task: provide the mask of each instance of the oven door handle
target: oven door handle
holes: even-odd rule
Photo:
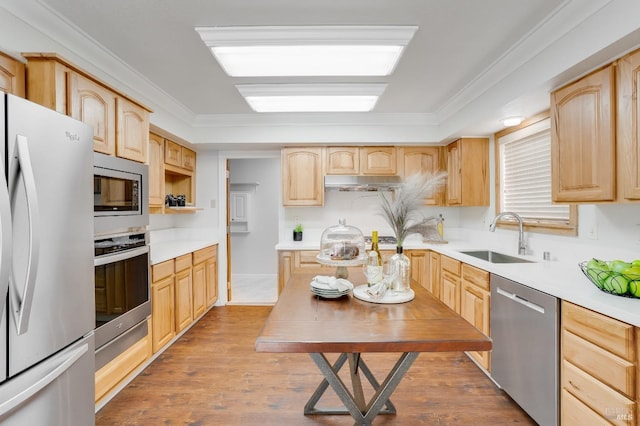
[[[11,166],[10,175],[13,179],[11,186],[11,199],[15,202],[18,180],[18,174],[22,174],[26,197],[29,226],[29,252],[27,262],[27,268],[23,292],[21,297],[16,286],[16,280],[12,273],[10,285],[13,289],[9,291],[11,302],[10,307],[16,326],[18,336],[27,332],[35,287],[39,261],[40,247],[40,222],[37,191],[28,145],[27,137],[23,135],[16,136],[14,157]]]
[[[94,267],[100,266],[125,260],[144,254],[149,253],[149,246],[145,246],[123,252],[105,256],[96,258],[94,258]]]

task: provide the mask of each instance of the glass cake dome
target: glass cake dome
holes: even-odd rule
[[[320,245],[320,251],[316,259],[321,263],[339,266],[349,266],[362,264],[366,261],[367,255],[365,248],[365,242],[363,234],[357,227],[346,225],[346,220],[341,218],[338,225],[332,226],[326,229],[322,235]]]

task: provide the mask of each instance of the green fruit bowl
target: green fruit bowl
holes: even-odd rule
[[[597,287],[604,292],[615,295],[632,298],[640,298],[640,274],[625,274],[605,269],[588,267],[586,261],[579,263],[579,267],[587,278]]]

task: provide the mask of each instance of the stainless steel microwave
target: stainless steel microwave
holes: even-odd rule
[[[94,152],[94,178],[93,182],[94,218],[94,235],[100,235],[120,233],[147,227],[149,222],[148,209],[148,165],[121,158]]]

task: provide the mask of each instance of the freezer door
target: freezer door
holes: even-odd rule
[[[13,264],[9,290],[9,348],[8,373],[10,377],[39,362],[87,334],[94,328],[95,316],[94,298],[92,184],[93,178],[92,129],[85,124],[25,100],[7,95],[7,109],[8,181],[13,222]]]
[[[89,336],[20,375],[0,385],[0,423],[4,426],[44,425],[59,426],[90,426],[95,424],[94,385],[94,337],[91,333]]]
[[[4,93],[0,92],[0,142],[3,142],[0,146],[0,191],[4,196],[0,196],[0,225],[0,241],[2,252],[0,252],[0,312],[3,314],[0,317],[0,383],[6,379],[7,371],[7,357],[6,344],[7,340],[6,331],[6,310],[8,278],[8,274],[11,266],[11,262],[9,254],[12,249],[12,243],[7,238],[11,231],[10,210],[8,200],[8,189],[6,182],[7,173],[5,169],[6,147],[4,136],[5,134],[5,101],[6,97]]]

